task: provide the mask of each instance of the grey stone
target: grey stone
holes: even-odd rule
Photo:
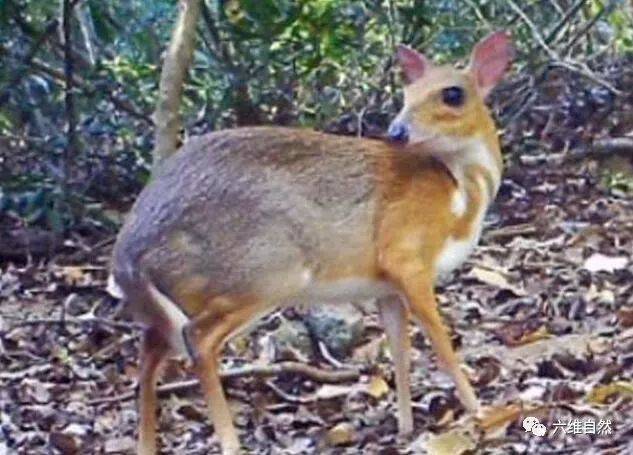
[[[349,356],[353,348],[360,343],[364,330],[363,315],[358,309],[351,304],[338,304],[336,305],[322,305],[310,307],[304,319],[310,333],[315,341],[320,341],[324,343],[330,353],[339,359]]]
[[[275,360],[308,360],[313,356],[314,352],[311,337],[306,326],[302,321],[296,320],[287,320],[282,323],[271,335],[275,350]]]

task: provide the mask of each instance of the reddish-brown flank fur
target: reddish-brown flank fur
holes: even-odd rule
[[[139,197],[118,238],[113,255],[112,289],[128,301],[131,311],[148,325],[141,350],[138,454],[156,454],[156,383],[161,362],[171,350],[188,351],[199,377],[216,434],[226,455],[239,453],[239,442],[220,381],[218,356],[225,342],[244,326],[280,305],[381,297],[378,308],[394,359],[399,429],[405,435],[413,430],[409,376],[409,339],[406,326],[411,315],[422,324],[439,359],[455,381],[458,396],[469,411],[477,412],[479,404],[437,310],[434,292],[436,277],[459,266],[478,239],[484,213],[498,189],[502,163],[495,127],[483,99],[505,71],[511,54],[507,34],[495,33],[476,46],[469,68],[461,71],[432,65],[425,57],[408,48],[399,49],[399,59],[409,84],[405,89],[405,106],[394,122],[398,138],[408,137],[410,145],[395,146],[381,141],[333,136],[306,130],[266,127],[227,130],[193,139],[163,166]],[[460,89],[464,96],[446,100],[445,88]]]

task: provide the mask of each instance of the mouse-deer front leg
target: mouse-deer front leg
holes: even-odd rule
[[[459,359],[454,350],[446,328],[438,311],[433,284],[433,271],[413,252],[401,251],[391,255],[387,255],[383,265],[386,273],[403,292],[407,298],[411,311],[423,326],[432,346],[442,365],[452,377],[456,385],[458,395],[462,403],[467,410],[473,413],[479,412],[479,404],[475,393],[467,377],[461,367]]]

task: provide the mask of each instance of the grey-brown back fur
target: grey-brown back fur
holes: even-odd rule
[[[220,131],[193,139],[161,167],[153,180],[141,194],[129,215],[115,247],[113,273],[117,282],[122,288],[138,286],[139,274],[144,273],[168,296],[182,284],[194,281],[199,290],[215,295],[251,293],[271,276],[289,279],[307,270],[316,275],[328,264],[344,258],[367,254],[374,234],[372,219],[375,215],[374,151],[388,146],[380,142],[335,136],[305,130],[260,127]]]

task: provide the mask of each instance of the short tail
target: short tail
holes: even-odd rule
[[[113,297],[117,299],[123,299],[125,296],[123,289],[116,283],[114,276],[111,273],[108,277],[106,291]]]

